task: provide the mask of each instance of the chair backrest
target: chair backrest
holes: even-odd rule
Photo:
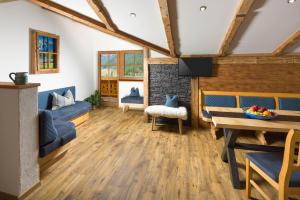
[[[291,175],[293,171],[300,171],[300,131],[298,130],[290,130],[288,134],[286,139],[285,146],[283,161],[282,167],[280,172],[279,181],[279,185],[281,185],[285,187],[286,188],[290,187],[289,186]]]

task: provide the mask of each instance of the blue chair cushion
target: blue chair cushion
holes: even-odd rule
[[[139,97],[140,96],[139,92],[139,88],[136,88],[132,87],[130,93],[130,95],[128,96],[135,97]]]
[[[236,107],[236,97],[234,96],[229,96],[211,95],[206,95],[204,99],[204,105],[207,106],[225,107]]]
[[[126,96],[122,98],[121,99],[121,103],[128,103],[139,104],[143,104],[144,102],[144,98],[140,96]]]
[[[279,98],[279,109],[284,110],[289,110],[300,111],[300,98]]]
[[[275,109],[275,99],[271,97],[257,97],[245,96],[241,96],[240,99],[240,107],[250,107],[254,105],[263,106],[268,108],[269,109]]]
[[[74,105],[68,106],[55,110],[52,111],[53,118],[54,120],[58,120],[67,121],[79,116],[85,113],[90,111],[91,107],[90,103],[89,103],[85,101],[76,101]]]
[[[38,95],[38,108],[41,109],[51,109],[52,107],[52,103],[53,95],[52,97],[53,92],[56,92],[58,94],[63,95],[69,90],[71,91],[74,98],[75,99],[76,99],[75,92],[75,86],[73,86],[71,87],[61,88],[47,91],[39,92]]]
[[[76,133],[75,126],[72,122],[56,120],[55,122],[54,120],[54,124],[57,130],[58,134],[61,139],[61,145],[67,144],[70,141],[76,137]]]
[[[58,137],[58,133],[57,130],[54,125],[51,111],[46,110],[42,110],[40,111],[39,112],[39,142],[40,146],[43,146],[48,144],[52,142]]]
[[[178,106],[178,96],[176,95],[172,96],[170,95],[166,95],[166,101],[165,106],[177,108]]]
[[[256,153],[248,153],[246,154],[246,158],[247,158],[265,173],[271,178],[278,183],[279,179],[279,175],[281,170],[283,158],[283,153],[258,153],[254,152]],[[291,177],[290,183],[290,187],[300,187],[300,171],[293,171]]]

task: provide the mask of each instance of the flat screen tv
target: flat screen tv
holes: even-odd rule
[[[212,58],[210,57],[205,57],[200,58],[179,58],[179,76],[191,76],[208,77],[212,76],[213,72],[213,65]]]

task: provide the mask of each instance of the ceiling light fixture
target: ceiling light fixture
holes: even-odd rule
[[[207,6],[201,6],[200,9],[200,11],[205,11],[207,8]]]
[[[287,3],[291,4],[295,3],[296,0],[288,0]]]
[[[136,17],[136,13],[130,13],[129,16],[132,17]]]

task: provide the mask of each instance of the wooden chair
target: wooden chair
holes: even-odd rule
[[[266,199],[270,199],[262,189],[258,185],[252,178],[252,174],[253,170],[257,172],[260,175],[278,191],[278,200],[287,200],[289,195],[300,195],[300,135],[300,131],[290,130],[287,136],[285,144],[285,148],[284,153],[273,152],[271,153],[259,153],[255,152],[246,154],[246,192],[247,198],[250,198],[251,190],[251,186],[257,189],[258,192]]]

